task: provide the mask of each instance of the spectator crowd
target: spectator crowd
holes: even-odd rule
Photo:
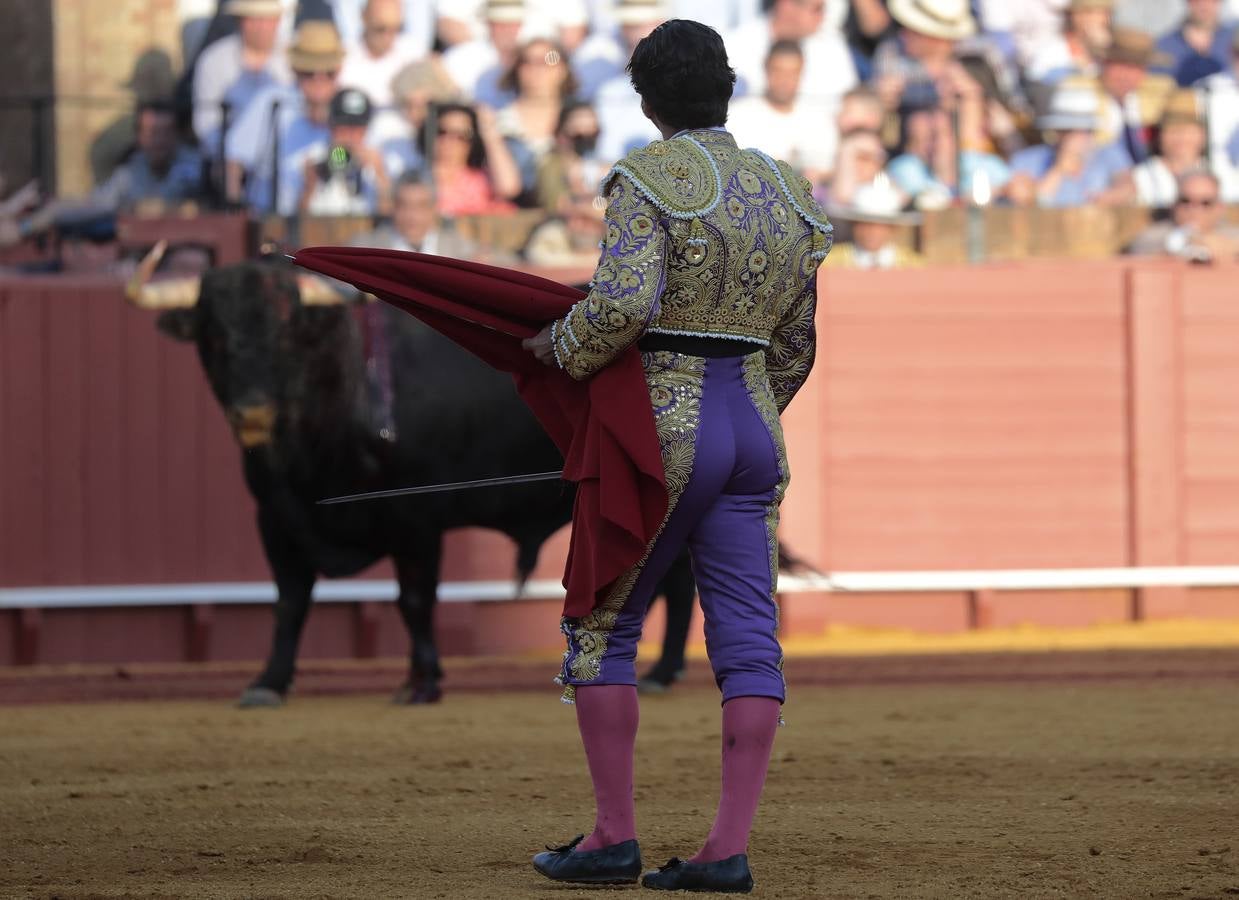
[[[429,222],[534,207],[552,219],[530,242],[531,259],[587,260],[601,225],[600,179],[625,152],[656,138],[624,69],[634,45],[668,17],[697,18],[723,34],[738,79],[727,125],[739,142],[785,159],[803,173],[833,216],[856,225],[856,247],[836,255],[839,264],[882,267],[916,262],[888,245],[895,228],[952,203],[989,202],[1023,206],[1136,205],[1158,210],[1162,221],[1133,245],[1133,251],[1233,260],[1239,244],[1222,222],[1223,205],[1239,200],[1239,0],[1186,0],[1184,17],[1170,32],[1156,35],[1115,23],[1125,0],[456,0],[224,0],[183,77],[182,99],[146,99],[138,110],[135,151],[89,198],[37,204],[29,187],[0,204],[0,247],[53,227],[156,202],[249,207],[255,214],[373,216],[393,223],[392,246],[414,247]],[[419,223],[400,238],[401,221]]]

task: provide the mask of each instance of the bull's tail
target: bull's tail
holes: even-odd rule
[[[521,598],[528,581],[537,564],[542,543],[542,540],[534,539],[526,539],[518,543],[518,547],[516,563],[516,583],[515,594],[517,599]]]

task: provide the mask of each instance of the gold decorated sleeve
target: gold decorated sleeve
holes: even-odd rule
[[[772,335],[771,342],[765,352],[767,374],[779,413],[783,412],[808,378],[815,360],[816,346],[815,314],[816,310],[817,278],[813,275]]]
[[[655,207],[641,195],[627,178],[615,177],[611,185],[601,257],[587,296],[573,307],[569,314],[555,323],[553,331],[557,363],[575,380],[587,379],[611,362],[619,353],[638,339],[656,312],[664,286],[667,237]]]

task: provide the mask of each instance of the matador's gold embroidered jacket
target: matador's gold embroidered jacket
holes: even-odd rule
[[[770,384],[780,413],[803,384],[814,362],[816,270],[831,248],[832,227],[812,196],[809,183],[795,174],[789,166],[758,151],[739,149],[730,134],[720,130],[689,131],[629,153],[606,177],[602,186],[609,200],[602,256],[588,295],[551,328],[557,363],[575,379],[588,378],[646,332],[746,339],[764,345]]]

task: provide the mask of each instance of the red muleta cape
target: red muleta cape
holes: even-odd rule
[[[368,248],[316,247],[300,250],[293,258],[297,265],[346,282],[410,313],[494,367],[513,375],[517,390],[564,456],[563,478],[577,483],[571,543],[563,583],[567,593],[563,615],[580,618],[600,604],[614,581],[642,558],[666,515],[668,500],[658,438],[638,351],[632,346],[589,380],[577,382],[557,368],[542,364],[520,343],[566,313],[584,294],[580,291],[540,277],[473,262],[409,252]]]

